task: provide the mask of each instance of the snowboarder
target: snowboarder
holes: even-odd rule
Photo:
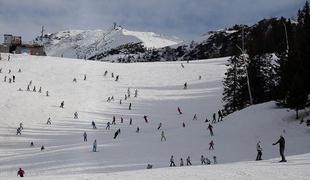
[[[183,158],[181,158],[180,161],[180,166],[184,166]]]
[[[132,125],[132,118],[130,118],[129,125]]]
[[[281,135],[278,141],[272,144],[274,145],[279,144],[279,149],[281,157],[282,158],[280,162],[287,162],[284,155],[285,145],[285,140],[283,136]]]
[[[17,176],[24,177],[25,172],[23,172],[25,171],[21,169],[23,168],[19,168],[18,173],[17,171]]]
[[[218,113],[218,122],[221,121],[223,121],[223,116],[221,110],[219,110]]]
[[[148,120],[146,115],[144,115],[145,124],[146,123],[148,123]]]
[[[213,113],[213,118],[212,123],[216,123],[216,113]]]
[[[175,166],[176,166],[174,162],[174,159],[173,154],[170,159],[170,167]]]
[[[96,152],[97,150],[97,143],[96,138],[93,143],[93,152]]]
[[[92,124],[91,122],[93,129],[97,129],[96,125],[94,121],[92,121]]]
[[[211,162],[206,156],[205,160],[206,158],[206,163],[207,165],[211,164]]]
[[[138,90],[136,89],[135,88],[135,93],[134,97],[137,98],[138,94]]]
[[[195,114],[193,118],[193,120],[197,120],[197,115]]]
[[[162,127],[162,123],[159,123],[157,130],[158,130]]]
[[[62,101],[60,105],[60,108],[64,108],[64,101]]]
[[[207,164],[206,163],[206,159],[202,154],[201,156],[201,165]]]
[[[192,165],[191,161],[190,160],[190,156],[188,156],[186,160],[186,165],[189,166],[187,165]]]
[[[205,122],[209,122],[208,118],[206,116]]]
[[[182,112],[180,108],[178,107],[177,106],[177,110],[180,115],[182,114]]]
[[[257,146],[256,144],[257,154],[256,161],[262,160],[261,155],[262,157],[262,148],[260,144],[262,142],[258,141]]]
[[[184,89],[187,89],[187,82],[185,82],[184,85]]]
[[[209,132],[210,130],[210,135],[213,136],[214,135],[213,132],[213,127],[210,123],[208,126]]]
[[[108,122],[107,123],[106,130],[110,130],[110,124],[112,123]]]
[[[166,138],[163,130],[161,133],[161,142],[162,140],[166,141]]]
[[[41,85],[38,91],[40,94],[42,92],[42,88]]]
[[[51,118],[49,117],[46,123],[47,124],[51,124]]]
[[[87,142],[87,133],[85,131],[83,134],[84,142]]]
[[[129,110],[131,110],[132,104],[130,102],[129,106]]]
[[[217,164],[217,158],[218,157],[214,156],[213,157],[214,164]]]
[[[74,119],[78,119],[78,113],[76,111],[74,114]]]
[[[21,127],[17,128],[17,132],[16,135],[21,135],[21,128],[19,128]]]
[[[116,125],[114,124],[116,124],[116,119],[114,115],[113,117],[112,124]]]
[[[87,78],[86,77],[86,74],[84,74],[84,82]]]
[[[210,149],[214,150],[214,143],[212,139],[211,142],[209,144],[209,150],[212,150]]]

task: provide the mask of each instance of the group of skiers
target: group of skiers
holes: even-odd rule
[[[208,158],[203,156],[202,154],[201,156],[200,161],[201,163],[199,164],[203,165],[207,165],[211,164],[210,158],[209,160]],[[175,167],[176,165],[174,160],[174,156],[172,155],[170,158],[170,165],[168,166],[172,167]],[[186,159],[186,166],[190,166],[192,165],[191,160],[189,155]],[[185,165],[183,159],[184,158],[180,158],[180,162],[179,166],[183,166]],[[216,156],[213,156],[213,163],[216,164],[217,164],[217,161]]]

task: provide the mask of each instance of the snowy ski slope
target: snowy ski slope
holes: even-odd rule
[[[225,65],[227,58],[212,59],[199,61],[184,62],[185,68],[181,67],[180,62],[140,63],[134,64],[121,64],[48,57],[39,57],[23,55],[11,55],[11,61],[1,60],[0,65],[2,71],[0,77],[0,179],[14,177],[18,168],[22,167],[26,172],[27,177],[32,177],[52,179],[55,174],[61,178],[66,179],[73,174],[72,179],[85,179],[89,177],[96,179],[101,176],[105,179],[123,179],[127,177],[134,179],[150,179],[149,173],[156,178],[177,179],[185,178],[183,168],[169,169],[160,169],[168,166],[170,156],[174,154],[177,165],[180,158],[190,156],[194,165],[199,165],[202,154],[209,158],[216,155],[219,164],[215,166],[189,168],[189,176],[193,179],[200,179],[209,174],[220,173],[225,170],[243,168],[253,164],[253,169],[249,168],[243,172],[238,170],[233,177],[247,179],[253,171],[253,179],[260,179],[258,175],[254,173],[256,167],[269,173],[267,179],[272,176],[272,170],[280,169],[276,159],[258,163],[250,162],[224,165],[224,163],[254,160],[256,155],[256,144],[258,140],[262,141],[263,153],[263,159],[278,158],[278,148],[271,145],[282,133],[286,139],[286,155],[296,155],[310,152],[309,129],[292,120],[295,112],[278,108],[271,102],[250,107],[224,118],[224,122],[213,124],[215,136],[211,137],[206,128],[208,124],[203,121],[207,118],[211,119],[213,113],[221,108],[222,80],[226,69]],[[309,176],[304,168],[309,168],[308,155],[288,157],[288,164],[283,170],[291,169],[301,173],[297,178]],[[120,171],[145,169],[147,163],[153,164],[154,168],[161,168],[148,171],[132,171],[120,173],[110,173]],[[161,143],[160,138],[161,131],[156,128],[161,121],[167,140]],[[42,86],[42,93],[26,91],[27,85],[32,80],[31,91],[34,84],[37,90]],[[117,124],[111,126],[111,130],[105,130],[106,123],[111,120],[115,114]],[[4,76],[11,77],[14,73],[16,77],[16,83],[3,82]],[[20,122],[24,125],[21,136],[15,135]],[[92,152],[92,144],[95,138],[98,143],[98,152]],[[131,97],[127,101],[123,100],[129,86],[131,90]],[[213,139],[215,143],[215,150],[208,150],[208,144]],[[120,76],[118,83],[111,77],[111,72]],[[83,142],[83,131],[88,132],[88,142]],[[114,133],[120,127],[121,133],[117,138],[113,140]],[[95,121],[99,129],[92,129],[90,121]],[[115,100],[109,103],[105,100],[110,96],[114,96]],[[79,119],[73,119],[73,114],[76,110],[79,114]],[[138,89],[138,97],[133,99],[134,89]],[[143,115],[148,115],[149,123],[144,123]],[[49,116],[53,120],[51,125],[45,124]],[[188,82],[188,89],[184,91],[183,86],[184,82]],[[184,112],[181,116],[177,112],[177,106]],[[225,179],[229,174],[220,174],[219,178]],[[65,102],[64,108],[59,108],[61,100]],[[129,126],[129,118],[133,118],[133,125]],[[41,144],[46,147],[45,151],[40,151]],[[128,110],[128,103],[132,103],[132,110]],[[45,90],[49,91],[50,97],[45,96]],[[35,147],[30,147],[31,140],[35,143]],[[105,69],[109,72],[107,76],[103,76]],[[154,175],[162,172],[168,176]],[[199,120],[192,120],[195,113]],[[124,117],[124,123],[120,123],[120,117]],[[135,132],[137,127],[141,128],[140,133]],[[82,80],[85,73],[88,80]],[[181,127],[183,122],[187,124],[185,128]],[[77,83],[72,82],[73,78],[77,78]],[[9,68],[13,71],[8,74]],[[119,99],[123,99],[120,105]],[[23,71],[17,72],[19,68]],[[198,80],[200,74],[202,79]],[[104,175],[98,173],[109,173]]]

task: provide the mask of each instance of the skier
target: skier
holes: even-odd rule
[[[117,75],[115,79],[115,81],[118,81],[119,77],[119,75]]]
[[[10,53],[8,56],[8,61],[10,61]]]
[[[257,161],[262,160],[261,155],[262,157],[262,147],[260,145],[261,142],[259,140],[256,146],[257,152],[256,162]]]
[[[221,121],[223,121],[223,116],[221,112],[221,110],[219,110],[218,113],[218,122]]]
[[[111,101],[114,101],[114,96],[111,96]]]
[[[85,131],[83,134],[84,142],[87,142],[87,133]]]
[[[47,90],[46,92],[46,96],[49,96],[49,92]]]
[[[110,124],[112,123],[108,122],[107,123],[106,130],[110,130]]]
[[[216,113],[213,113],[213,118],[212,123],[216,123]]]
[[[134,97],[136,98],[138,95],[138,91],[139,90],[135,89],[135,93]]]
[[[33,87],[33,92],[36,92],[36,86]]]
[[[122,100],[120,98],[119,104],[122,104]]]
[[[182,126],[184,129],[185,127],[185,123],[183,121]]]
[[[210,123],[208,126],[209,132],[210,130],[210,135],[213,136],[214,136],[213,131],[213,127]]]
[[[184,166],[183,158],[181,158],[180,161],[180,166]]]
[[[145,124],[146,123],[148,123],[148,120],[146,115],[144,115]]]
[[[19,168],[18,173],[17,171],[17,176],[24,177],[25,172],[23,172],[25,171],[21,169],[23,168]]]
[[[177,110],[180,115],[182,114],[181,110],[178,106],[177,109]]]
[[[34,143],[32,141],[30,144],[30,147],[34,147]]]
[[[84,82],[86,79],[86,74],[84,74]]]
[[[200,74],[198,79],[201,80],[202,78],[202,76]]]
[[[184,85],[184,89],[187,89],[187,82],[185,82]]]
[[[132,125],[132,118],[130,118],[129,126],[130,125]]]
[[[182,64],[181,62],[181,67],[184,68],[183,62]]]
[[[201,156],[201,165],[207,164],[206,163],[206,159],[202,154]]]
[[[41,151],[45,150],[45,148],[43,144],[41,147]]]
[[[92,121],[92,124],[91,122],[93,129],[97,129],[96,125],[94,121]]]
[[[212,139],[211,142],[209,144],[209,150],[212,150],[210,149],[214,150],[214,143]]]
[[[110,102],[111,101],[110,97],[108,97],[107,102]]]
[[[112,71],[111,76],[113,79],[114,77],[114,75]]]
[[[97,150],[97,143],[96,138],[93,143],[93,152],[96,152]]]
[[[64,101],[62,101],[60,105],[60,108],[64,108]]]
[[[279,149],[281,157],[282,158],[280,162],[287,162],[284,155],[285,145],[285,140],[283,136],[281,135],[278,141],[272,144],[273,145],[275,145],[279,143]]]
[[[207,165],[211,164],[211,162],[206,156],[205,160],[206,158],[206,163]]]
[[[9,69],[8,74],[10,74],[11,73],[11,69]]]
[[[190,156],[188,156],[186,160],[186,165],[189,166],[187,165],[192,165],[191,161],[190,160]]]
[[[126,93],[124,99],[127,100],[127,95]]]
[[[12,83],[12,79],[10,77],[9,79],[9,83]]]
[[[174,162],[174,159],[173,154],[170,159],[170,167],[175,166],[176,166]]]
[[[46,123],[47,124],[51,124],[51,118],[49,117]]]
[[[136,132],[137,133],[139,133],[140,129],[141,128],[137,127]]]
[[[21,70],[21,69],[19,69],[18,71],[20,74]]]
[[[208,118],[206,116],[205,122],[209,122]]]
[[[127,91],[128,98],[130,98],[130,93],[131,95],[130,91],[130,88],[128,88]]]
[[[75,78],[73,78],[73,82],[76,83],[77,81],[77,79]]]
[[[129,106],[129,110],[131,110],[132,104],[130,102]]]
[[[116,125],[114,124],[116,124],[116,119],[114,115],[113,117],[112,124]]]
[[[114,138],[115,140],[118,135],[119,133],[119,130],[117,130],[114,135]]]
[[[6,82],[7,76],[4,77],[4,82]]]
[[[76,111],[74,114],[74,119],[78,119],[78,113]]]
[[[162,127],[162,123],[159,123],[157,130],[158,130]]]
[[[17,128],[17,132],[16,135],[21,135],[21,128],[19,128],[21,127]]]
[[[42,92],[42,88],[41,85],[38,92],[41,93]]]
[[[162,140],[166,141],[166,138],[163,130],[161,133],[161,142]]]
[[[195,114],[193,118],[193,120],[197,120],[197,115]]]
[[[13,75],[12,78],[13,78],[13,82],[15,82],[15,75]]]
[[[123,117],[121,117],[121,123],[123,123]]]
[[[217,158],[218,157],[214,156],[213,157],[214,164],[217,164]]]
[[[20,123],[19,126],[22,131],[23,129],[23,123]]]
[[[104,74],[104,76],[106,76],[108,72],[107,69]]]

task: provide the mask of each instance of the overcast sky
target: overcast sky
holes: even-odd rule
[[[292,17],[296,16],[297,10],[303,6],[306,0],[0,0],[0,39],[2,43],[3,33],[11,33],[15,35],[22,35],[24,40],[31,40],[40,33],[41,26],[44,25],[47,32],[53,32],[70,29],[105,29],[111,27],[114,21],[130,30],[151,31],[167,35],[174,35],[184,39],[191,39],[197,37],[210,30],[214,30],[236,24],[252,24],[263,18],[268,18],[276,16]]]

